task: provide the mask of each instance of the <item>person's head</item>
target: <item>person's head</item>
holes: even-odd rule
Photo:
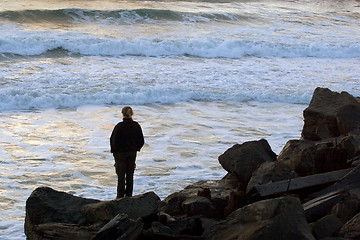
[[[131,107],[129,106],[127,106],[122,109],[122,113],[124,118],[132,118],[133,114],[133,111]]]

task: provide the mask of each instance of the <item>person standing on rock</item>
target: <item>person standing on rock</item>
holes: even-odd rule
[[[133,188],[133,177],[136,165],[135,163],[137,152],[143,147],[144,143],[144,138],[143,133],[141,127],[137,122],[132,119],[133,111],[131,107],[127,106],[122,109],[123,121],[118,123],[114,128],[111,135],[110,140],[111,154],[112,152],[115,160],[115,167],[116,173],[118,177],[117,194],[117,199],[126,196],[132,196]]]

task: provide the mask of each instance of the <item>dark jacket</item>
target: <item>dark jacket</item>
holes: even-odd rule
[[[137,122],[130,118],[124,118],[123,121],[118,123],[114,128],[110,138],[110,145],[112,153],[121,152],[127,152],[140,151],[140,150],[144,144],[144,138],[141,127]]]

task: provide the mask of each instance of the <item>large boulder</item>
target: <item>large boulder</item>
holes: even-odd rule
[[[82,207],[81,212],[88,222],[92,224],[104,224],[108,222],[113,219],[117,215],[123,213],[127,214],[130,219],[136,220],[137,218],[141,218],[145,219],[149,217],[153,216],[157,214],[159,209],[160,199],[154,192],[150,192],[143,194],[132,197],[127,197],[119,199],[108,201],[104,201],[92,204],[89,204]]]
[[[315,239],[311,233],[308,223],[306,221],[303,209],[300,200],[294,197],[282,197],[278,198],[260,201],[246,206],[237,210],[229,215],[225,220],[206,229],[202,236],[207,240],[216,240],[220,239],[225,240],[235,239],[248,240],[262,240],[266,239],[289,240],[313,240]]]
[[[245,189],[251,177],[253,172],[258,168],[261,163],[268,161],[276,161],[276,154],[272,151],[270,146],[265,139],[262,139],[258,141],[252,141],[241,144],[236,144],[232,147],[224,152],[218,159],[223,168],[227,171],[232,175],[236,177],[239,182],[241,183],[240,188]]]
[[[359,129],[360,125],[360,104],[358,100],[347,92],[340,92],[342,93],[333,92],[326,88],[316,88],[309,106],[303,111],[304,119],[304,126],[302,132],[302,138],[310,140],[319,140],[333,137],[337,137],[341,135],[346,134],[354,130]]]
[[[78,197],[46,187],[40,187],[35,189],[29,197],[26,202],[25,232],[28,239],[38,239],[39,235],[47,229],[47,225],[40,227],[37,225],[52,223],[69,224],[69,225],[73,224],[77,225],[86,223],[86,219],[80,214],[80,209],[85,205],[99,202],[99,200],[82,198]],[[59,232],[63,232],[64,226],[59,226]],[[36,227],[40,231],[34,232],[34,227]]]

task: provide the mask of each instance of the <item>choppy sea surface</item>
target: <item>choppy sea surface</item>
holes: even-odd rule
[[[360,2],[353,0],[338,1],[306,0],[281,1],[271,0],[241,1],[227,0],[165,1],[72,0],[66,1],[46,0],[0,0],[0,239],[25,239],[24,231],[25,203],[32,191],[39,186],[47,186],[79,196],[104,200],[114,199],[116,194],[116,176],[113,165],[113,158],[109,151],[109,137],[114,126],[121,118],[121,107],[131,105],[135,112],[135,118],[143,128],[146,144],[138,155],[135,176],[134,195],[153,191],[162,198],[198,180],[219,179],[226,175],[216,158],[234,144],[266,138],[274,151],[278,154],[289,139],[299,139],[303,123],[302,112],[307,106],[316,87],[327,87],[334,91],[345,91],[360,97]]]

